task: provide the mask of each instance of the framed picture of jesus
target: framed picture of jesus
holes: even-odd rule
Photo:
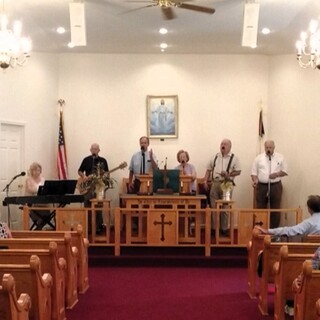
[[[157,138],[161,139],[168,138],[178,138],[178,95],[164,96],[155,96],[147,95],[147,134],[149,138]]]

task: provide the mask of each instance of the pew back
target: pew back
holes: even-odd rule
[[[302,254],[290,253],[287,245],[280,247],[280,255],[279,260],[274,265],[273,273],[275,274],[275,284],[274,307],[274,320],[285,320],[284,308],[285,306],[286,300],[294,300],[294,295],[292,289],[292,283],[298,276],[301,272],[302,265],[304,261],[313,257],[313,253],[307,254]]]
[[[14,277],[10,274],[4,274],[2,280],[2,285],[0,285],[0,319],[5,320],[29,320],[29,311],[31,307],[31,300],[30,296],[26,293],[21,293],[18,299],[16,291]]]
[[[51,275],[47,273],[43,274],[41,273],[40,258],[34,255],[35,256],[31,256],[29,264],[0,264],[0,275],[1,279],[5,274],[11,274],[15,280],[17,294],[26,293],[30,296],[32,303],[29,315],[31,320],[51,320],[51,293],[52,279]]]
[[[320,270],[313,270],[312,267],[311,260],[306,260],[303,264],[302,270],[303,276],[300,286],[296,281],[293,285],[293,290],[295,293],[294,299],[295,303],[294,308],[295,320],[310,320],[317,319],[316,310],[316,303],[319,298],[320,294]]]
[[[4,264],[8,263],[13,264],[27,264],[30,260],[31,255],[37,255],[40,259],[42,272],[51,274],[53,279],[53,283],[51,292],[52,312],[52,319],[57,320],[66,320],[65,311],[65,282],[66,262],[64,258],[58,258],[57,245],[55,242],[50,242],[48,249],[4,249],[0,250],[0,264]]]
[[[271,238],[270,235],[266,235],[264,239],[263,253],[262,270],[262,276],[260,280],[259,299],[259,303],[258,305],[260,310],[263,315],[268,315],[268,283],[274,283],[274,278],[273,267],[275,262],[279,261],[280,255],[280,248],[285,245],[287,245],[289,249],[289,253],[313,254],[319,246],[317,243],[295,243],[275,242],[271,242]]]
[[[66,275],[65,279],[66,289],[66,306],[71,309],[78,302],[77,285],[77,256],[78,252],[77,248],[71,246],[71,237],[70,233],[66,232],[64,239],[41,238],[37,239],[33,238],[18,238],[0,239],[0,247],[5,247],[9,249],[47,249],[50,242],[56,242],[59,254],[62,257],[66,260]]]
[[[80,293],[85,293],[89,287],[88,266],[88,251],[89,243],[88,239],[84,237],[83,227],[79,224],[76,229],[76,231],[70,231],[69,233],[71,236],[71,244],[78,249],[77,263],[78,265],[78,289]],[[65,237],[66,231],[29,231],[21,230],[17,231],[13,230],[12,233],[13,238],[41,238],[62,239]]]

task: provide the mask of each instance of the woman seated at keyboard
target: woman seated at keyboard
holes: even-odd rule
[[[30,166],[28,172],[28,176],[25,183],[25,196],[37,196],[39,187],[44,185],[45,180],[42,174],[42,168],[40,164],[34,161]],[[45,221],[50,215],[50,210],[30,210],[30,217],[33,223],[30,229],[41,230],[47,224]]]

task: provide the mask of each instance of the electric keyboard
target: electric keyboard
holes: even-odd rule
[[[69,195],[54,195],[32,196],[22,196],[6,197],[3,202],[4,207],[5,206],[11,204],[18,205],[22,205],[29,204],[27,205],[46,204],[59,204],[59,206],[64,206],[71,203],[80,203],[84,202],[84,196],[82,195],[77,195],[71,194]]]

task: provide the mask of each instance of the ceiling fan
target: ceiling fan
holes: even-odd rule
[[[216,11],[215,10],[214,8],[205,7],[191,4],[184,3],[186,2],[193,1],[191,0],[186,0],[182,1],[176,0],[133,0],[127,2],[146,3],[150,3],[150,4],[140,8],[135,9],[138,10],[145,8],[152,7],[160,7],[164,17],[166,20],[170,20],[175,18],[176,16],[172,8],[181,8],[185,9],[199,12],[203,13],[212,14]]]

